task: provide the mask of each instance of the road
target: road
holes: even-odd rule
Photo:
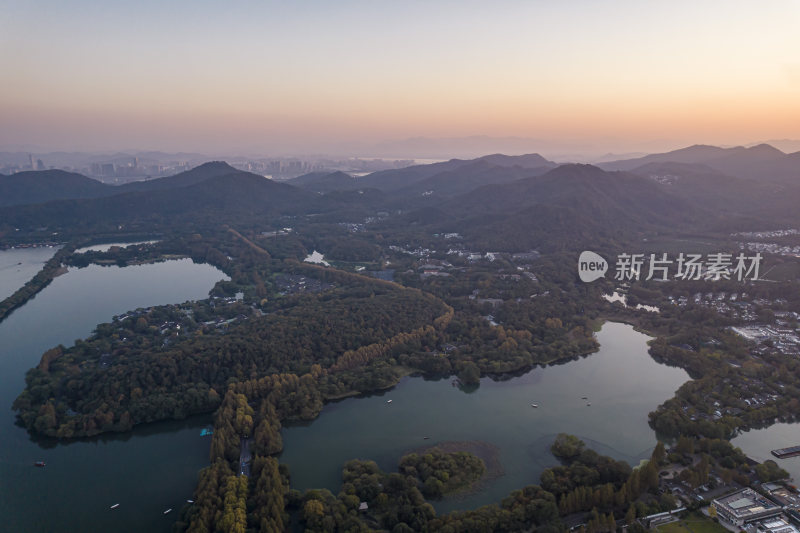
[[[251,457],[250,446],[250,438],[241,437],[240,446],[240,457],[239,461],[240,469],[240,475],[250,476]]]

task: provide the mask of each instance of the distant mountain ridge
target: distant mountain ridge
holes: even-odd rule
[[[340,171],[334,172],[314,172],[296,177],[285,182],[288,184],[319,193],[324,193],[336,191],[343,191],[356,190],[362,186],[358,179]]]
[[[7,206],[39,203],[68,198],[95,198],[111,194],[113,189],[109,186],[80,174],[57,170],[46,170],[42,171],[26,171],[7,176],[0,175],[0,206]]]
[[[669,163],[702,164],[728,175],[741,178],[777,182],[800,182],[800,152],[787,154],[768,144],[761,144],[747,148],[743,147],[723,148],[705,145],[696,145],[666,153],[652,154],[638,158],[601,163],[597,166],[607,170],[631,170],[652,163]]]
[[[395,191],[445,172],[451,172],[471,164],[483,161],[490,165],[507,167],[516,166],[523,168],[555,168],[557,164],[544,158],[538,154],[530,154],[518,156],[508,156],[499,154],[490,155],[468,160],[454,159],[444,162],[422,165],[417,165],[399,169],[395,169],[376,172],[359,179],[363,186],[375,188],[385,191]]]
[[[227,173],[227,165],[210,164],[163,180],[173,180],[167,184],[157,183],[145,190],[131,191],[97,198],[60,200],[41,204],[7,207],[0,211],[0,217],[18,226],[50,225],[77,228],[96,226],[116,227],[133,224],[138,226],[153,225],[160,227],[176,225],[183,222],[193,224],[211,219],[220,222],[243,219],[247,216],[304,212],[318,208],[318,195],[289,185],[278,183],[258,175],[236,170]]]
[[[60,200],[92,199],[136,192],[163,190],[188,186],[216,176],[241,172],[224,162],[215,161],[206,163],[184,172],[172,176],[150,180],[134,182],[119,186],[106,184],[79,174],[60,170],[26,171],[11,175],[0,177],[0,206],[36,204]]]
[[[789,227],[799,221],[800,183],[736,178],[714,167],[722,161],[776,162],[793,156],[765,146],[735,149],[699,146],[672,153],[622,162],[630,171],[605,170],[599,166],[580,164],[557,165],[536,154],[524,156],[491,155],[471,160],[455,160],[374,173],[358,179],[341,172],[308,174],[283,183],[236,169],[223,162],[210,162],[171,177],[120,186],[105,185],[85,177],[56,171],[34,172],[17,180],[31,186],[30,195],[44,194],[38,186],[51,180],[60,186],[47,194],[96,195],[91,197],[52,200],[32,205],[0,206],[0,233],[46,231],[73,234],[125,231],[162,231],[168,228],[198,229],[241,224],[251,227],[316,223],[331,224],[358,224],[362,231],[395,232],[417,227],[431,233],[461,232],[470,243],[501,251],[516,251],[540,246],[561,249],[593,245],[598,239],[607,244],[643,237],[647,232],[690,231],[699,225],[724,232],[737,228],[750,228],[766,220]],[[671,162],[678,157],[689,162]]]

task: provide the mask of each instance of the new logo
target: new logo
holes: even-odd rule
[[[608,264],[604,258],[598,254],[591,251],[585,251],[580,254],[578,264],[578,272],[580,279],[584,282],[591,282],[604,276],[608,269]]]

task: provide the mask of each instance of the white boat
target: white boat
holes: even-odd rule
[[[532,402],[531,407],[536,408],[538,408],[538,404],[533,403]]]
[[[170,508],[163,512],[164,516],[165,515],[169,513],[174,509]]]
[[[188,503],[194,503],[194,500],[188,499],[185,501]]]
[[[386,403],[392,403],[393,400],[389,399]]]
[[[119,507],[120,505],[121,504],[117,503],[115,504],[111,506],[110,505],[110,509],[115,509]]]

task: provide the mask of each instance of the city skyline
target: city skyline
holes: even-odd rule
[[[631,1],[550,3],[508,1],[490,5],[474,2],[402,3],[355,2],[286,4],[230,2],[224,5],[182,2],[111,5],[91,1],[26,3],[13,0],[2,2],[0,64],[4,73],[4,96],[0,104],[0,149],[34,146],[44,150],[150,149],[254,153],[351,153],[411,138],[448,139],[479,136],[541,140],[547,152],[661,151],[697,143],[727,145],[800,138],[800,70],[799,5],[792,2],[673,2],[661,5]]]

